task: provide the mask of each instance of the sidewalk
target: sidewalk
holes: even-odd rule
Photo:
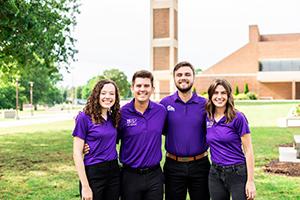
[[[31,115],[27,115],[21,116],[19,120],[11,120],[13,121],[8,120],[0,121],[0,128],[15,127],[22,126],[26,126],[34,124],[45,124],[51,122],[63,121],[67,120],[71,120],[75,118],[75,117],[78,113],[78,111],[74,110],[66,112],[68,111],[65,111],[57,112],[46,114],[36,114],[32,116]]]

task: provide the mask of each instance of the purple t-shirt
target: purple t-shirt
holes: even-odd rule
[[[116,142],[117,135],[117,131],[113,124],[113,123],[110,117],[105,121],[101,124],[94,124],[91,119],[92,118],[83,112],[80,112],[76,118],[76,124],[72,135],[75,137],[78,137],[82,139],[89,145],[90,149],[89,153],[84,156],[84,162],[85,166],[91,165],[117,159]]]
[[[230,123],[226,124],[226,117],[221,118],[218,122],[212,121],[207,118],[207,143],[209,144],[212,162],[219,165],[224,166],[239,164],[245,163],[245,158],[244,154],[242,150],[242,146],[241,137],[245,134],[250,134],[248,123],[246,118],[241,112],[237,112],[235,118]]]
[[[134,168],[145,168],[154,166],[159,164],[162,156],[161,149],[161,142],[162,132],[166,115],[166,109],[161,105],[150,101],[148,107],[144,113],[142,114],[134,109],[134,100],[125,105],[121,109],[121,120],[118,133],[121,140],[120,157],[120,162]]]
[[[173,95],[163,98],[160,103],[164,105],[167,110],[167,117],[164,132],[166,136],[165,145],[166,151],[172,154],[179,156],[195,156],[200,154],[206,151],[208,147],[205,140],[206,128],[206,113],[205,109],[206,99],[201,97],[194,93],[191,99],[185,103],[180,98],[177,91]]]

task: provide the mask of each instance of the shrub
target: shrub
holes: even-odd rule
[[[244,88],[244,94],[248,94],[249,92],[249,90],[248,83],[245,83]]]
[[[238,95],[239,94],[239,90],[238,85],[235,85],[235,90],[234,95]]]
[[[296,108],[295,112],[297,116],[300,116],[300,103]]]
[[[252,92],[249,92],[246,94],[249,100],[257,100],[257,98],[256,94]]]
[[[208,94],[209,93],[205,92],[201,94],[201,96],[207,99],[208,99]]]
[[[249,99],[247,95],[243,93],[236,95],[234,95],[234,99],[237,100],[248,100]]]

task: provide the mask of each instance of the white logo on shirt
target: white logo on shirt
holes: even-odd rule
[[[136,126],[137,124],[137,118],[132,118],[134,119],[127,119],[126,121],[126,125],[129,126]]]
[[[168,105],[167,108],[168,111],[173,111],[174,113],[175,109],[175,108],[170,105]]]
[[[212,121],[207,121],[206,123],[206,127],[209,128],[211,128],[212,127],[214,122]]]

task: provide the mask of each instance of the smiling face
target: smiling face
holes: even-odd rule
[[[228,94],[226,90],[222,85],[218,85],[215,89],[212,96],[211,100],[217,109],[218,108],[226,108],[226,104],[228,100]]]
[[[110,83],[106,84],[105,84],[101,90],[99,98],[99,102],[103,110],[107,110],[111,108],[115,103],[116,99],[116,89],[114,85]]]
[[[131,85],[131,90],[133,94],[136,101],[140,103],[145,103],[149,101],[150,97],[152,94],[154,90],[153,86],[152,86],[150,78],[145,78],[137,77],[137,79],[136,77],[132,86]]]
[[[188,67],[182,66],[184,67],[181,67],[177,70],[174,73],[174,81],[177,88],[180,92],[185,93],[189,92],[191,89],[193,85],[194,81],[194,77],[193,72],[191,68],[187,66]]]

